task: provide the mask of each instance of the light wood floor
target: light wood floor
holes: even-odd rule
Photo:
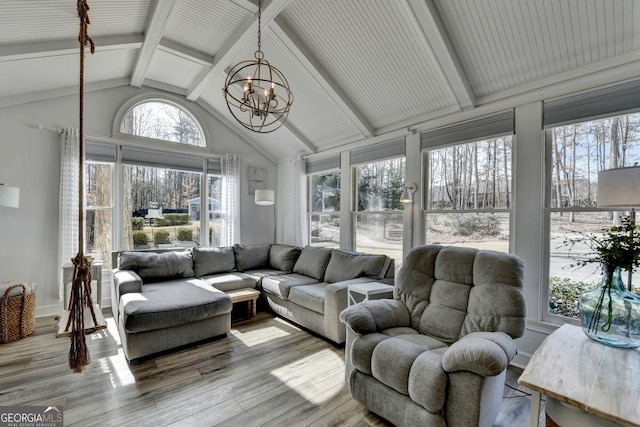
[[[124,425],[239,426],[383,426],[390,425],[364,408],[350,397],[344,378],[344,350],[285,321],[263,312],[253,319],[234,322],[229,337],[157,357],[137,365],[129,365],[124,357],[113,318],[105,314],[109,328],[86,336],[92,362],[82,374],[74,374],[68,368],[69,338],[55,338],[55,320],[51,318],[38,318],[36,333],[21,340],[0,345],[0,406],[19,405],[63,406],[65,425],[98,426]],[[495,426],[529,426],[530,398],[505,386],[502,408]],[[509,367],[507,378],[508,384],[527,392],[516,383],[521,370]]]

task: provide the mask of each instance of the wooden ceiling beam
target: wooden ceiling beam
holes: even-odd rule
[[[170,16],[171,12],[177,0],[159,0],[155,3],[155,7],[150,21],[145,31],[144,41],[132,73],[131,86],[137,87],[141,87],[146,73],[155,52],[159,45]]]
[[[192,101],[196,100],[211,83],[214,77],[225,72],[226,68],[229,67],[234,59],[242,50],[249,43],[255,42],[257,35],[257,7],[256,14],[252,16],[247,17],[214,57],[211,67],[196,78],[187,91],[187,99]],[[263,7],[261,15],[261,23],[262,27],[266,27],[272,21],[273,21],[292,0],[272,0],[267,6]]]
[[[463,110],[473,108],[475,104],[475,96],[468,78],[451,42],[433,1],[434,0],[407,0],[408,5],[415,18],[417,23],[425,37],[425,40],[429,45],[436,60],[439,64],[443,77],[449,84],[451,90]]]
[[[26,60],[68,55],[77,55],[79,50],[79,44],[77,39],[69,39],[67,40],[43,41],[36,42],[0,45],[0,63]],[[143,42],[143,35],[114,35],[116,36],[97,37],[93,38],[97,51],[103,51],[123,49],[139,49]]]

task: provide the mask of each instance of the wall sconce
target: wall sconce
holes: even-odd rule
[[[400,201],[402,203],[412,203],[413,201],[413,195],[417,190],[417,185],[414,183],[411,184],[406,186],[401,196]]]
[[[0,183],[0,206],[15,208],[19,208],[19,187],[13,187],[5,186],[5,184]]]

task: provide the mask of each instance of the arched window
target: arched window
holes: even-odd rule
[[[203,147],[206,145],[203,132],[195,118],[184,108],[168,101],[154,99],[137,103],[126,112],[122,118],[120,125],[120,132],[131,135]]]

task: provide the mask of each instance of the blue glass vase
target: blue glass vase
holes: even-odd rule
[[[640,297],[626,290],[621,278],[621,271],[620,267],[603,266],[603,277],[602,282],[597,288],[581,293],[579,305],[582,327],[585,334],[591,339],[613,347],[624,348],[635,348],[640,346]]]

